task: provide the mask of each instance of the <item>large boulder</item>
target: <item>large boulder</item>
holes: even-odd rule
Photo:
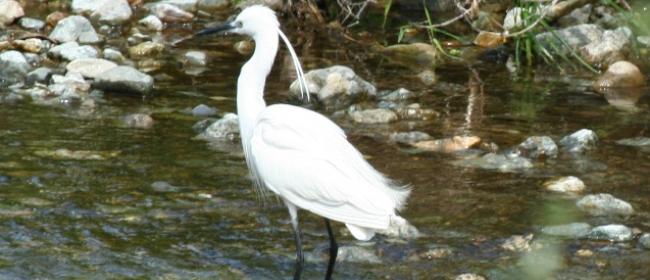
[[[154,81],[152,77],[137,70],[137,69],[127,66],[117,66],[96,76],[94,86],[100,89],[115,92],[121,92],[145,94],[149,92],[153,87]]]
[[[59,21],[54,29],[49,36],[52,39],[62,42],[71,42],[76,41],[80,43],[96,43],[101,41],[90,21],[82,16],[74,15],[65,18]]]

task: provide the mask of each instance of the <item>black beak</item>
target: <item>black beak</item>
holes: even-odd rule
[[[225,33],[230,30],[235,28],[233,21],[228,21],[218,25],[206,28],[195,33],[194,36],[203,36],[213,34],[218,34]]]

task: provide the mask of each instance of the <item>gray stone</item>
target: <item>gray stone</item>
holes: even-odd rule
[[[588,195],[579,200],[576,204],[578,208],[594,216],[600,216],[615,215],[628,216],[634,213],[633,207],[627,202],[617,198],[609,194],[600,193],[602,194]]]
[[[32,71],[27,74],[27,78],[26,80],[28,84],[33,84],[37,82],[43,84],[47,84],[49,80],[53,73],[53,70],[50,68],[44,67],[40,67]]]
[[[422,108],[419,103],[413,103],[405,106],[401,105],[396,107],[395,110],[400,119],[409,120],[426,120],[434,118],[439,114],[433,109]]]
[[[567,27],[576,25],[585,24],[589,22],[589,18],[591,14],[593,8],[591,4],[587,4],[580,8],[575,9],[568,14],[558,19],[557,21],[560,27]]]
[[[80,14],[90,14],[94,12],[98,7],[104,4],[113,1],[111,0],[73,0],[71,4],[71,9],[72,7],[73,12]]]
[[[184,59],[185,57],[185,62],[187,65],[198,66],[206,66],[207,64],[207,56],[205,52],[197,51],[189,51],[185,54]]]
[[[145,28],[152,31],[162,31],[164,26],[161,20],[157,17],[153,15],[149,15],[137,22]]]
[[[378,98],[381,100],[392,101],[402,101],[406,100],[411,99],[418,96],[415,93],[403,88],[399,88],[399,89],[393,91],[389,91],[380,93],[379,94]]]
[[[365,263],[381,263],[381,260],[373,250],[364,247],[358,246],[341,246],[338,250],[337,262]]]
[[[502,154],[488,153],[481,157],[477,158],[468,158],[459,160],[452,162],[454,165],[466,167],[479,168],[485,169],[496,170],[503,172],[512,172],[519,171],[532,168],[534,166],[529,159],[523,157],[511,156],[508,157]]]
[[[74,15],[65,18],[58,22],[54,30],[50,33],[49,37],[60,42],[70,42],[77,41],[81,43],[96,43],[101,41],[89,20],[82,16]]]
[[[541,232],[547,235],[568,238],[581,238],[588,235],[592,228],[590,224],[584,223],[571,223],[569,224],[560,225],[552,226],[547,226],[542,228]]]
[[[66,67],[67,71],[77,72],[83,75],[83,77],[90,78],[94,79],[100,74],[113,68],[118,66],[115,63],[104,59],[94,58],[83,58],[79,59],[76,59],[70,62]]]
[[[115,62],[120,63],[124,61],[126,59],[125,58],[122,53],[118,50],[110,48],[106,48],[105,50],[104,48],[103,55],[104,59],[110,60]]]
[[[165,3],[152,3],[144,6],[153,14],[161,20],[161,21],[170,23],[179,22],[189,22],[195,17],[192,13],[185,11],[177,6]]]
[[[201,105],[198,105],[192,109],[192,115],[195,116],[211,116],[216,114],[217,113],[217,109],[203,104],[199,104]]]
[[[230,0],[199,0],[197,4],[198,8],[198,9],[211,11],[214,10],[223,10],[229,7],[230,5]]]
[[[152,117],[147,114],[143,114],[139,113],[136,114],[131,114],[124,117],[124,122],[126,126],[134,128],[143,129],[148,129],[154,126],[154,121]]]
[[[197,136],[197,138],[212,141],[231,141],[236,139],[239,135],[239,131],[238,116],[232,113],[226,113],[222,118],[216,121],[210,125],[207,129]]]
[[[24,16],[24,11],[21,5],[17,1],[11,0],[0,0],[0,29],[14,22],[18,18]]]
[[[22,28],[27,29],[38,31],[42,30],[45,26],[45,22],[41,20],[27,17],[23,17],[19,19],[19,24]]]
[[[393,133],[389,136],[389,140],[392,142],[396,142],[400,143],[411,144],[418,142],[432,139],[432,137],[428,134],[424,132],[418,131],[412,131],[410,132],[399,132]]]
[[[563,177],[549,181],[544,183],[545,188],[551,191],[560,192],[582,192],[585,188],[585,184],[579,178],[572,176],[566,176],[568,177]]]
[[[17,51],[5,51],[0,54],[0,84],[7,83],[11,84],[23,81],[28,72],[31,68],[23,54]]]
[[[354,111],[349,113],[350,117],[357,123],[372,124],[388,123],[397,120],[398,118],[397,114],[392,110],[377,108],[379,109],[370,109],[358,111]]]
[[[564,54],[568,53],[570,49],[578,49],[590,43],[600,40],[604,32],[602,28],[594,24],[581,24],[551,32],[551,31],[538,34],[535,36],[535,40],[544,47],[549,50],[555,50],[556,47],[559,52]],[[565,43],[570,47],[568,48],[563,44]]]
[[[644,248],[649,249],[650,249],[650,233],[645,233],[641,235],[639,239],[639,242]]]
[[[100,22],[114,25],[123,23],[129,20],[132,15],[132,11],[130,6],[127,0],[112,0],[108,1],[104,1],[97,5],[97,7],[90,16],[94,19]]]
[[[310,93],[317,95],[319,100],[329,105],[335,103],[348,105],[351,97],[355,97],[364,94],[372,96],[376,95],[376,88],[371,84],[355,74],[353,70],[345,66],[336,65],[328,68],[313,70],[305,74],[305,78]],[[290,89],[292,93],[297,94],[301,93],[298,81],[296,80],[291,84]]]
[[[98,57],[98,51],[94,47],[86,45],[81,46],[76,42],[72,41],[54,47],[49,50],[49,54],[54,57],[64,59],[70,61],[77,59],[88,58],[94,58]]]
[[[563,147],[566,151],[573,153],[582,153],[588,150],[594,149],[598,140],[597,135],[592,130],[586,129],[582,129],[575,132],[570,135],[563,137],[559,142]]]
[[[533,239],[533,234],[529,234],[527,235],[514,235],[505,240],[501,247],[506,250],[514,252],[526,252],[531,250],[531,242]]]
[[[190,12],[196,12],[198,0],[163,0],[158,3],[160,3],[171,4],[185,11]]]
[[[555,158],[558,152],[558,148],[556,144],[550,137],[546,136],[533,136],[528,138],[518,146],[519,151],[525,156],[532,158],[544,157],[549,158]]]
[[[601,38],[586,45],[580,49],[583,58],[590,64],[605,65],[624,59],[630,44],[629,39],[625,32],[620,30],[605,30]]]
[[[152,77],[139,71],[133,67],[127,66],[117,66],[98,75],[95,80],[94,86],[100,89],[108,91],[119,92],[139,93],[141,94],[148,93],[153,87],[154,81]]]
[[[628,227],[624,225],[616,224],[609,224],[611,225],[606,225],[595,227],[591,230],[587,236],[589,239],[598,240],[605,240],[617,242],[623,242],[630,241],[633,236],[632,230]]]
[[[650,146],[650,138],[648,137],[636,137],[632,138],[629,138],[623,139],[616,141],[617,144],[621,145],[637,147]]]
[[[50,93],[58,97],[58,101],[62,103],[69,102],[73,100],[78,100],[84,98],[87,94],[90,88],[90,83],[87,82],[80,73],[74,72],[68,72],[65,76],[59,75],[52,75],[52,83],[47,87]]]
[[[526,21],[524,21],[522,14],[524,11],[524,9],[520,7],[515,7],[507,11],[506,15],[503,22],[503,28],[508,31],[513,31],[524,28],[526,24]],[[541,9],[539,8],[531,12],[534,14],[538,15],[542,13]]]

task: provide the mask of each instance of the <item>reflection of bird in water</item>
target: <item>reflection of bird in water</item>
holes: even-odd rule
[[[251,36],[255,41],[255,51],[249,61],[242,67],[237,86],[237,109],[241,136],[247,163],[255,183],[261,192],[268,190],[279,196],[288,208],[295,235],[297,258],[294,279],[300,279],[303,263],[300,230],[297,211],[302,208],[323,217],[330,240],[330,258],[325,278],[329,279],[332,275],[337,253],[337,247],[330,224],[330,219],[344,223],[354,237],[360,240],[370,240],[377,230],[388,229],[392,217],[396,216],[395,211],[402,207],[410,190],[396,185],[373,168],[347,140],[343,131],[329,119],[315,112],[296,106],[281,104],[266,106],[263,95],[266,78],[272,67],[277,51],[280,37],[286,43],[294,64],[303,95],[309,94],[300,63],[289,41],[279,28],[279,24],[273,11],[263,6],[253,6],[244,10],[234,19],[220,26],[207,28],[196,34],[201,35],[226,32]]]

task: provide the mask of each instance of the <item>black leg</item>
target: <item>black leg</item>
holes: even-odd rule
[[[302,250],[301,233],[298,221],[297,208],[290,203],[285,201],[285,203],[287,206],[291,217],[291,221],[294,233],[296,248],[296,255],[297,253],[295,265],[294,280],[298,280],[301,278],[301,274],[303,269],[304,262],[304,258]]]
[[[325,276],[325,280],[327,280],[331,279],[331,278],[334,268],[338,251],[338,246],[335,240],[331,227],[329,220],[325,218],[326,219],[324,219],[329,238],[330,243],[329,252],[330,256],[328,264],[327,271]]]

